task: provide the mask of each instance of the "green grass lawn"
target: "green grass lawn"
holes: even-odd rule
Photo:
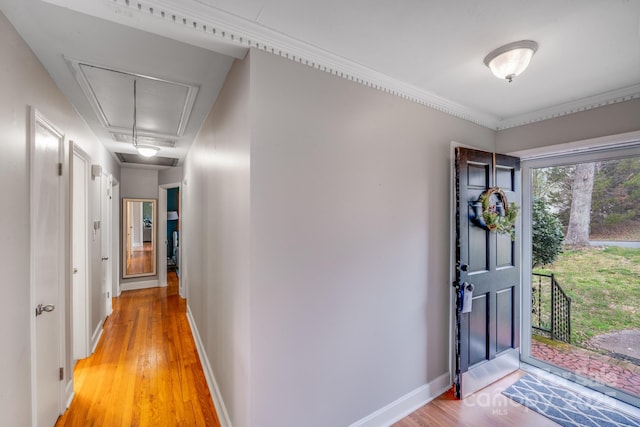
[[[605,248],[565,249],[555,262],[543,269],[533,269],[538,273],[553,273],[562,288],[572,300],[571,307],[572,345],[582,345],[593,336],[618,330],[636,328],[640,329],[640,249],[609,247]]]

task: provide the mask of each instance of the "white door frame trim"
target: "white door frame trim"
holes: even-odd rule
[[[84,304],[86,305],[85,316],[86,327],[85,346],[84,352],[88,357],[91,353],[90,345],[91,339],[90,323],[91,315],[91,305],[90,300],[91,292],[91,288],[90,284],[92,275],[92,264],[90,255],[89,255],[91,243],[88,226],[91,224],[89,200],[89,181],[86,182],[85,192],[86,234],[85,273],[85,299]],[[72,220],[74,207],[73,188],[75,176],[75,172],[73,168],[73,159],[76,155],[85,161],[86,178],[90,176],[91,158],[77,143],[70,141],[69,160],[70,167],[69,186],[69,197],[70,221]],[[73,261],[73,252],[71,252],[68,264],[68,274],[71,279],[71,283],[73,283],[74,268]],[[71,244],[70,250],[73,251],[73,244],[74,240],[73,231],[73,227],[70,223],[69,230],[69,240]],[[75,306],[75,302],[73,299],[73,289],[71,295],[72,313]],[[72,314],[71,320],[72,330],[74,330],[75,320]],[[75,342],[71,348],[75,348]]]
[[[179,197],[182,198],[182,190],[180,181],[175,183],[172,183],[159,185],[158,210],[158,242],[162,243],[158,251],[159,262],[158,266],[159,282],[159,287],[167,286],[167,249],[166,242],[168,238],[166,233],[167,225],[167,190],[171,188],[179,188]],[[182,230],[182,212],[181,212],[178,220],[179,230]],[[182,258],[181,253],[181,246],[180,244],[178,258],[180,263]],[[180,264],[177,267],[181,273]],[[182,238],[180,233],[180,242]]]
[[[103,322],[113,312],[112,297],[113,281],[116,279],[112,277],[114,256],[112,252],[113,247],[112,242],[112,232],[113,220],[112,215],[113,211],[112,182],[112,174],[103,169],[100,178],[100,208],[101,258],[101,295],[103,299],[102,304],[104,308],[103,316]],[[105,248],[105,242],[101,239],[106,239],[107,243]],[[105,274],[107,279],[112,278],[104,282]],[[103,194],[103,190],[106,190],[106,194]],[[102,217],[106,214],[107,218]],[[105,260],[105,254],[107,259]]]
[[[66,162],[64,152],[65,135],[55,126],[34,106],[29,106],[30,117],[29,130],[29,204],[30,208],[29,245],[29,305],[28,309],[30,321],[30,352],[31,420],[32,426],[37,426],[37,371],[36,318],[34,314],[36,303],[36,287],[34,271],[35,259],[36,236],[33,232],[37,217],[34,207],[36,203],[36,197],[34,173],[36,132],[36,124],[39,123],[43,125],[59,138],[59,161],[63,166],[64,171]],[[64,198],[60,201],[59,226],[62,231],[58,245],[59,252],[63,258],[63,264],[59,270],[58,285],[58,300],[56,309],[59,313],[59,347],[57,353],[59,365],[64,367],[66,360],[65,337],[66,310],[65,303],[65,284],[66,268],[68,255],[66,242],[67,236],[64,229],[68,222],[64,213],[67,207]],[[65,392],[65,382],[60,380],[58,396],[58,413],[62,413],[66,403]],[[64,179],[59,183],[62,197],[66,189]]]

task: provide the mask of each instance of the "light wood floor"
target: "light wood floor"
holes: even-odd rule
[[[176,271],[169,271],[167,274],[167,296],[178,295],[179,291],[179,279],[177,275]]]
[[[455,426],[468,427],[488,426],[495,427],[538,427],[557,426],[557,424],[543,416],[517,403],[501,394],[501,392],[526,374],[522,371],[517,371],[467,398],[461,401],[454,398],[452,391],[447,392],[398,422],[393,427]]]
[[[69,409],[59,419],[55,426],[216,426],[220,425],[205,379],[186,316],[186,301],[177,295],[177,279],[174,272],[169,278],[169,287],[127,291],[113,301],[113,314],[106,320],[103,335],[95,353],[91,357],[79,361],[74,369],[75,397]]]

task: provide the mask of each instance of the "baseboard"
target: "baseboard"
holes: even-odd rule
[[[74,384],[73,379],[66,384],[65,391],[65,398],[66,396],[64,410],[68,409],[74,397]]]
[[[94,331],[91,338],[91,353],[89,354],[93,354],[99,342],[102,335],[103,331],[104,320],[101,320]]]
[[[187,317],[196,346],[197,350],[205,376],[221,426],[222,427],[232,427],[232,425],[221,394],[212,369],[207,356],[199,333],[194,320],[189,306],[187,304]]]
[[[449,389],[451,385],[450,377],[449,373],[445,373],[432,381],[410,392],[393,402],[348,426],[351,427],[377,427],[388,426],[396,422],[423,406]]]
[[[158,287],[158,283],[159,283],[157,279],[153,280],[140,281],[130,282],[121,282],[120,286],[122,291],[134,290],[150,288]]]

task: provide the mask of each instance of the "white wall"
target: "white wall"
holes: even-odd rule
[[[471,123],[261,51],[252,51],[251,84],[251,403],[251,427],[295,425],[304,419],[306,427],[347,425],[357,421],[401,397],[449,373],[449,326],[450,140],[492,150],[496,133]]]
[[[226,407],[234,426],[249,426],[249,322],[250,318],[249,291],[249,64],[248,60],[235,62],[212,111],[205,121],[185,163],[185,184],[182,188],[183,205],[182,214],[182,262],[189,306],[222,393]]]
[[[404,100],[259,51],[251,51],[250,60],[235,62],[220,96],[185,163],[183,242],[188,301],[234,427],[298,425],[303,419],[305,426],[347,425],[357,421],[401,397],[448,374],[449,352],[449,206],[450,140],[493,150],[495,132]]]
[[[158,170],[154,169],[146,169],[122,167],[121,172],[120,185],[121,183],[121,198],[147,198],[158,199]]]
[[[143,198],[158,199],[159,174],[157,169],[149,169],[122,167],[120,178],[120,195],[121,199],[117,202],[120,206],[120,217],[122,220],[122,198]],[[153,276],[146,276],[128,279],[118,278],[121,284],[129,284],[135,282],[144,282],[159,279],[157,274]],[[123,251],[120,247],[119,261],[121,266],[123,265]],[[155,230],[156,248],[156,265],[158,265],[157,254],[157,230]],[[157,220],[157,211],[158,207],[156,203],[156,218],[154,227],[158,227]],[[125,273],[121,267],[121,276]],[[125,223],[121,221],[120,228]],[[122,228],[120,232],[122,236]]]
[[[169,184],[179,183],[182,181],[183,171],[183,167],[179,166],[160,170],[158,172],[158,185],[162,185]]]
[[[628,101],[596,108],[544,121],[499,131],[496,138],[496,151],[503,153],[508,153],[528,149],[552,146],[558,144],[578,141],[640,130],[640,98]]]
[[[77,143],[91,156],[93,164],[100,164],[117,178],[119,174],[119,166],[98,141],[70,103],[63,96],[26,44],[15,31],[4,15],[0,14],[0,94],[0,137],[3,152],[0,158],[0,178],[5,184],[5,216],[0,235],[0,257],[3,273],[2,288],[3,298],[7,302],[0,312],[0,338],[4,350],[0,352],[0,364],[6,368],[0,371],[0,413],[14,425],[30,425],[31,416],[29,379],[30,373],[29,322],[33,311],[29,301],[29,155],[28,147],[29,105],[35,106],[69,139]],[[65,361],[66,382],[71,374],[71,328],[68,322],[66,328],[66,348],[69,359]],[[96,259],[92,256],[92,268],[100,268],[99,251]],[[67,288],[66,314],[68,318],[70,306],[70,292]],[[96,283],[95,291],[100,293],[100,283]]]

